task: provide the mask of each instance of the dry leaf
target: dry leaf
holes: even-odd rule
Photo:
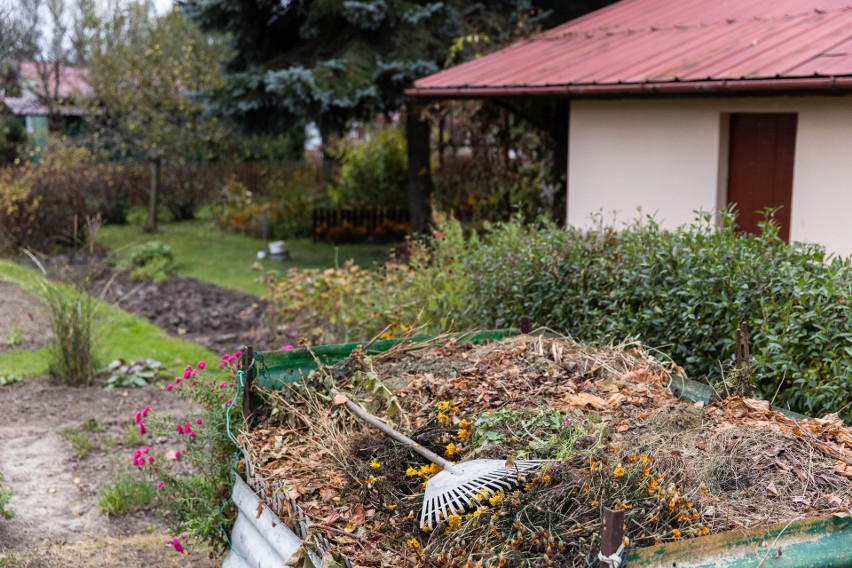
[[[349,398],[344,395],[340,393],[339,393],[334,396],[333,401],[332,401],[334,405],[341,405],[346,404],[349,400]]]
[[[767,491],[773,495],[777,497],[779,496],[779,493],[777,488],[774,483],[774,481],[770,481],[768,485],[767,486]]]
[[[568,394],[563,398],[563,402],[568,405],[573,407],[582,408],[589,406],[597,410],[603,410],[607,408],[606,401],[598,396],[582,392],[575,394]]]

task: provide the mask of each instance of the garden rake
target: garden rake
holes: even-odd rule
[[[426,526],[430,530],[438,523],[452,514],[459,514],[469,508],[475,508],[480,500],[501,491],[508,491],[519,485],[525,474],[551,460],[512,460],[477,459],[462,463],[454,464],[423,447],[413,440],[396,431],[336,390],[332,389],[335,404],[345,404],[350,411],[360,418],[395,440],[403,444],[431,462],[444,469],[427,481],[420,521],[420,527]]]

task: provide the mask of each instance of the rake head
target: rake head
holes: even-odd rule
[[[538,467],[549,460],[519,460],[507,470],[504,460],[478,459],[453,465],[453,470],[445,469],[427,481],[420,519],[420,526],[427,526],[430,530],[438,523],[452,514],[458,514],[478,506],[478,495],[486,495],[495,494],[499,491],[508,491],[518,486],[526,473]]]

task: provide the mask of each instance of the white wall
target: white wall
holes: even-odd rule
[[[798,112],[798,123],[791,217],[791,240],[815,242],[825,245],[831,253],[852,255],[852,97],[793,97],[783,98],[572,101],[571,106],[568,180],[568,222],[578,226],[590,226],[592,214],[602,212],[607,223],[619,225],[650,213],[665,227],[671,228],[693,221],[695,209],[712,210],[726,204],[727,146],[726,114],[738,112]]]

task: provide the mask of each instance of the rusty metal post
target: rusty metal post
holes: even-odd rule
[[[532,319],[528,316],[522,316],[519,321],[520,332],[525,335],[530,333],[533,329],[533,324]]]
[[[255,371],[253,346],[247,346],[242,354],[241,365],[244,383],[243,388],[243,414],[247,429],[250,429],[253,416],[255,409],[253,393],[254,391],[254,385]]]
[[[601,553],[605,558],[617,553],[623,542],[624,532],[624,526],[625,510],[620,510],[616,511],[608,508],[603,508],[602,515],[601,548]]]

